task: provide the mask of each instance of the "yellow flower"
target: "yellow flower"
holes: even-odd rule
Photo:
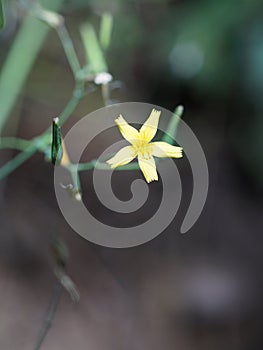
[[[174,146],[162,141],[158,142],[151,142],[156,133],[161,112],[153,109],[145,123],[142,126],[139,131],[127,123],[121,114],[115,121],[122,135],[131,145],[127,146],[123,148],[106,162],[111,165],[111,168],[115,168],[130,163],[134,158],[138,157],[138,164],[147,182],[158,180],[158,176],[155,162],[153,156],[163,158],[165,157],[178,158],[182,157],[182,148],[180,147]]]

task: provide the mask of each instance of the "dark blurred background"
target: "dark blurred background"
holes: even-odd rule
[[[114,79],[121,82],[111,95],[114,101],[142,101],[173,110],[179,103],[185,106],[184,119],[196,134],[206,154],[210,178],[209,194],[203,213],[193,228],[185,235],[180,234],[179,229],[191,199],[192,177],[187,159],[177,163],[183,184],[183,198],[178,214],[170,226],[154,240],[141,246],[127,249],[111,249],[94,245],[73,232],[59,211],[53,189],[53,167],[41,154],[37,154],[1,182],[0,295],[0,350],[32,349],[44,319],[55,281],[54,266],[50,245],[53,235],[58,236],[68,247],[70,256],[67,271],[79,290],[80,302],[75,305],[64,291],[53,324],[41,349],[58,350],[118,350],[158,350],[162,349],[199,350],[259,350],[263,348],[262,324],[263,320],[263,269],[262,205],[263,171],[263,2],[258,0],[126,0],[64,0],[60,12],[64,17],[81,62],[86,61],[78,29],[82,21],[90,20],[96,28],[101,14],[106,11],[112,13],[114,20],[112,40],[107,55],[109,70]],[[51,29],[10,115],[3,135],[29,139],[44,131],[65,106],[74,88],[74,80],[56,32]],[[15,1],[9,1],[6,7],[6,26],[0,34],[0,64],[3,65],[25,15],[17,6]],[[85,98],[62,129],[63,134],[82,116],[103,106],[101,91],[97,89]],[[89,205],[98,216],[103,217],[103,211],[92,191],[92,173],[87,172],[81,176],[83,191]],[[129,191],[129,182],[142,174],[136,172],[115,174],[119,191]],[[151,201],[138,216],[143,217],[159,202],[161,189],[158,183],[151,186]],[[91,160],[98,155],[101,146],[99,138],[88,154]],[[1,152],[2,165],[17,153],[9,150]],[[17,65],[23,64],[18,56]]]

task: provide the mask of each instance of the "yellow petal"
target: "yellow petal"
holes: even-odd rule
[[[138,162],[141,170],[148,184],[149,183],[152,181],[158,180],[158,175],[156,169],[155,161],[154,161],[153,157],[151,157],[147,159],[139,155],[138,158]]]
[[[162,112],[155,109],[153,109],[150,115],[146,121],[143,125],[140,130],[140,138],[146,142],[150,142],[156,134],[160,116]]]
[[[116,153],[117,154],[107,161],[107,163],[111,165],[111,168],[114,168],[127,164],[133,160],[136,156],[136,154],[132,146],[126,146]]]
[[[137,140],[139,136],[139,132],[135,128],[128,124],[122,116],[121,114],[115,121],[122,135],[126,140],[132,144]]]
[[[150,144],[152,147],[152,155],[158,157],[162,158],[165,157],[176,158],[180,158],[183,156],[181,147],[174,146],[169,144],[165,142],[153,142]]]
[[[65,146],[64,140],[62,140],[62,148],[63,152],[62,157],[60,164],[65,167],[66,167],[71,164],[68,153],[67,154],[67,150]]]

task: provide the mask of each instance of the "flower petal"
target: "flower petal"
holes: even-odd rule
[[[60,162],[61,165],[65,167],[69,166],[71,164],[70,160],[65,144],[64,140],[62,140],[62,148],[63,152],[61,161]]]
[[[115,121],[122,135],[126,140],[132,144],[138,139],[139,135],[139,134],[138,130],[133,127],[126,122],[124,118],[123,118],[121,114]]]
[[[182,151],[183,149],[180,147],[174,146],[165,142],[160,142],[162,141],[158,142],[153,142],[149,145],[152,145],[152,155],[158,157],[162,158],[165,157],[176,158],[180,158],[183,156]]]
[[[138,162],[141,170],[148,184],[149,183],[152,181],[158,180],[158,176],[156,168],[156,165],[154,160],[153,157],[151,157],[147,159],[142,157],[143,156],[138,156]]]
[[[132,146],[127,146],[125,147],[124,147],[115,154],[112,158],[107,161],[107,163],[111,165],[111,168],[115,168],[129,163],[136,157],[136,154]]]
[[[148,142],[150,142],[156,134],[160,116],[162,112],[155,109],[154,108],[150,114],[150,115],[146,121],[140,129],[140,137],[143,141]]]

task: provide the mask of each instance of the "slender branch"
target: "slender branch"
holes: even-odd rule
[[[38,350],[40,349],[53,322],[58,305],[60,301],[63,289],[62,285],[57,281],[54,287],[54,289],[51,298],[50,303],[46,312],[45,318],[42,326],[39,333],[37,341],[34,347],[34,350]]]
[[[177,106],[172,116],[168,125],[166,133],[163,135],[162,140],[162,141],[167,142],[171,144],[173,144],[175,139],[178,126],[180,120],[182,116],[184,110],[183,106],[179,105],[180,106]]]
[[[59,116],[60,124],[61,125],[69,118],[77,106],[79,102],[82,98],[83,97],[84,87],[82,83],[83,82],[78,82],[74,91],[73,94],[72,98],[70,100],[63,111],[61,112]]]
[[[71,174],[72,179],[74,188],[75,190],[79,190],[80,191],[81,189],[79,175],[78,170],[78,166],[74,164],[71,164],[67,167],[68,169]]]
[[[31,143],[31,141],[18,138],[14,137],[3,137],[1,138],[0,139],[0,149],[8,148],[13,149],[15,149],[23,151],[27,149],[27,148]]]
[[[0,104],[1,108],[0,123],[0,131],[2,131],[7,121],[9,115],[33,65],[39,51],[50,28],[32,18],[27,14],[24,19],[14,40],[3,65],[1,68],[0,81]],[[56,11],[61,7],[63,0],[45,0],[44,4],[51,10]]]
[[[93,160],[87,163],[79,163],[78,166],[78,170],[79,172],[82,171],[94,169],[105,170],[113,170],[110,166],[106,163],[97,161],[98,160]],[[119,168],[113,169],[116,170],[136,170],[140,169],[138,163],[131,163],[126,165],[118,167]]]
[[[115,170],[119,171],[124,170],[129,170],[127,171],[134,170],[140,170],[139,164],[136,162],[132,162],[134,163],[130,163],[119,167],[114,169]],[[104,170],[109,170],[105,168]],[[112,168],[109,169],[112,170]],[[99,167],[98,169],[100,169]]]
[[[104,103],[105,107],[106,106],[110,104],[110,94],[109,83],[105,83],[107,84],[102,84],[101,87],[102,91],[102,95]]]
[[[44,133],[37,137],[36,137],[34,141],[27,141],[31,144],[27,147],[20,153],[0,168],[0,180],[9,174],[21,165],[34,154],[41,149],[43,151],[50,141],[50,136],[49,138],[51,128],[49,127]],[[69,118],[76,107],[82,97],[82,86],[77,85],[72,97],[64,109],[59,116],[61,123],[63,123]]]
[[[71,39],[63,21],[60,22],[61,16],[57,15],[56,14],[45,10],[38,4],[35,9],[31,9],[30,14],[35,16],[43,20],[51,18],[53,22],[50,21],[46,21],[49,26],[57,22],[53,20],[58,20],[58,25],[54,25],[62,44],[67,58],[75,77],[76,82],[76,86],[72,97],[64,109],[59,116],[62,125],[70,116],[78,104],[84,93],[84,83],[76,80],[77,72],[81,68]],[[22,152],[8,162],[2,167],[0,169],[0,179],[4,178],[22,164],[39,150],[44,151],[50,141],[47,136],[51,133],[49,127],[43,134],[38,136],[34,141],[19,140],[15,143],[15,138],[6,138],[1,140],[0,148],[4,148],[4,144],[8,148],[11,146],[22,151]],[[22,5],[29,9],[27,4],[21,1]],[[39,10],[41,16],[37,15]],[[53,16],[59,16],[57,18]]]
[[[68,61],[74,74],[75,79],[77,75],[77,73],[81,68],[79,61],[77,57],[76,52],[74,48],[73,43],[70,37],[67,29],[65,25],[63,24],[62,24],[55,28],[57,32],[65,52]]]
[[[27,149],[20,153],[12,159],[5,164],[5,165],[0,168],[0,180],[2,179],[13,171],[21,165],[34,154],[37,150],[37,149],[34,144],[31,144]]]
[[[59,37],[65,52],[68,61],[74,74],[75,79],[78,72],[81,68],[74,46],[67,29],[64,23],[64,18],[59,14],[55,12],[46,9],[39,4],[41,3],[36,3],[33,5],[22,0],[20,0],[20,5],[27,10],[30,15],[44,22],[51,27],[55,29]]]

